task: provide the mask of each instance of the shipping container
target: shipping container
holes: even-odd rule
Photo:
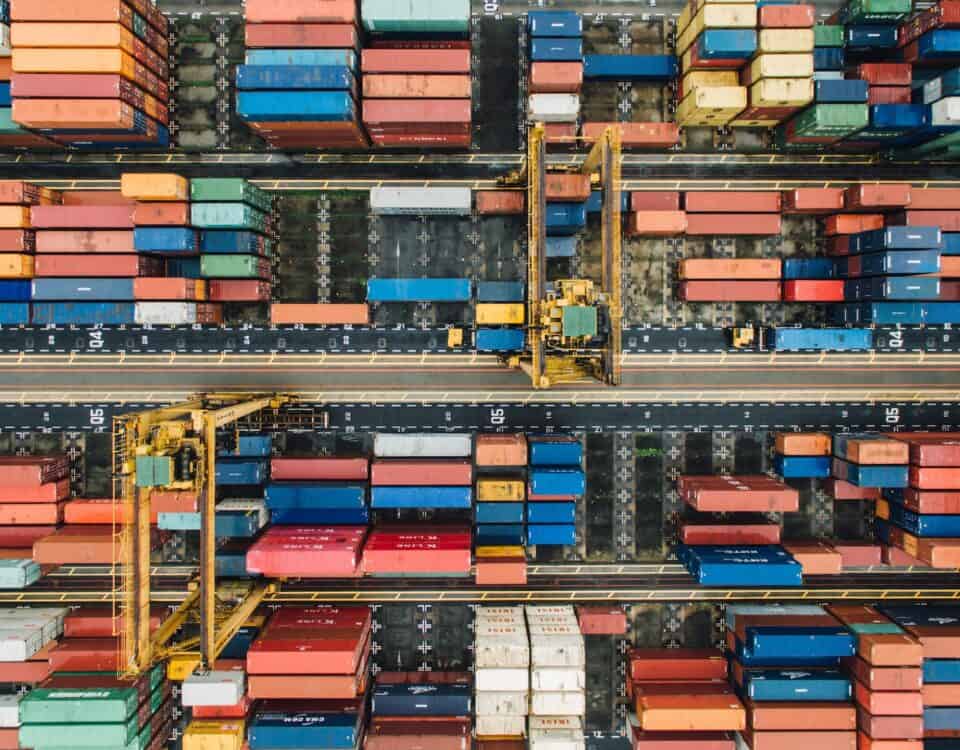
[[[412,279],[370,279],[367,283],[367,298],[369,302],[415,302],[419,301],[434,302],[468,302],[471,297],[471,282],[467,279]]]
[[[584,67],[582,62],[535,62],[531,64],[530,71],[529,89],[531,93],[578,93],[581,89],[584,77]]]
[[[531,39],[530,46],[530,61],[535,62],[580,62],[584,61],[583,50],[583,44],[581,38],[556,38],[536,37]]]
[[[680,278],[685,279],[779,279],[781,275],[781,261],[777,259],[732,259],[710,258],[694,258],[681,260],[679,271]],[[690,194],[686,195],[688,202]]]
[[[873,333],[870,329],[840,328],[780,328],[771,329],[771,335],[767,339],[767,344],[771,349],[801,351],[807,350],[866,351],[873,348]]]
[[[446,434],[442,435],[420,434],[412,434],[396,435],[376,432],[374,439],[374,455],[379,458],[459,458],[468,457],[472,454],[471,436],[464,434]]]
[[[430,214],[434,213],[468,215],[472,210],[471,192],[469,188],[423,188],[384,187],[370,189],[370,208],[376,214]]]
[[[245,28],[245,43],[248,48],[330,48],[355,49],[360,44],[356,26],[346,23],[246,23]]]
[[[531,94],[529,98],[529,114],[532,119],[546,123],[575,122],[580,112],[580,97],[574,94]]]
[[[681,285],[680,295],[682,299],[694,302],[777,302],[781,300],[782,293],[781,284],[777,281],[750,281],[724,280],[723,285],[712,281],[684,281]]]
[[[621,134],[621,143],[624,148],[670,148],[679,142],[680,136],[678,123],[672,122],[624,123],[584,122],[582,128],[581,137],[588,142],[598,139],[608,127],[618,127]]]
[[[704,235],[731,236],[744,235],[778,235],[781,230],[780,214],[736,214],[732,213],[720,214],[696,213],[687,213],[687,227],[686,234],[700,236]]]
[[[478,328],[476,333],[475,346],[478,351],[487,351],[502,352],[523,350],[525,346],[525,332],[521,329],[491,328]]]
[[[675,78],[678,73],[677,57],[670,55],[607,55],[591,54],[584,56],[583,75],[585,79],[591,79],[621,81],[637,80],[646,81],[669,80]]]
[[[361,0],[361,15],[364,28],[369,32],[386,33],[449,33],[466,34],[470,29],[470,7],[469,0]]]
[[[577,38],[582,36],[582,20],[579,12],[534,10],[527,13],[527,24],[531,37],[570,37]]]

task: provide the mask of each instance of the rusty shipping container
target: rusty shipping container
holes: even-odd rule
[[[684,207],[688,212],[707,213],[717,212],[728,213],[780,213],[781,197],[780,192],[741,191],[687,191],[684,196]]]
[[[779,302],[782,296],[781,283],[774,281],[750,281],[724,280],[722,284],[713,279],[709,281],[686,281],[681,284],[680,295],[682,299],[693,302]]]
[[[529,87],[530,93],[579,93],[583,83],[583,62],[533,62],[531,66]]]
[[[525,210],[525,192],[518,190],[484,190],[475,192],[475,204],[478,213],[482,215],[504,215],[523,214]]]
[[[279,48],[283,49],[312,48],[354,49],[359,47],[358,29],[352,24],[322,24],[272,23],[268,24],[248,23],[245,25],[246,43],[247,48]]]
[[[364,74],[373,73],[470,74],[471,70],[470,49],[426,49],[422,50],[410,49],[373,49],[367,48],[362,51],[361,62],[361,69]]]
[[[670,148],[678,144],[680,139],[679,124],[672,122],[627,123],[607,122],[585,122],[582,127],[582,136],[586,142],[592,142],[600,138],[606,129],[611,126],[619,128],[621,133],[621,143],[624,148],[650,148],[663,149]]]
[[[141,255],[132,254],[122,255],[111,255],[95,254],[87,255],[74,253],[64,254],[47,253],[36,255],[35,275],[39,277],[93,277],[116,278],[144,276],[161,276],[164,268],[162,259]]]
[[[41,230],[36,232],[36,253],[100,253],[129,254],[136,253],[132,231],[94,230]]]
[[[799,188],[793,190],[785,191],[782,196],[782,208],[784,214],[809,214],[832,213],[843,210],[845,206],[845,190],[841,188]]]
[[[381,98],[397,98],[470,99],[472,91],[471,79],[469,75],[403,74],[367,74],[362,77],[362,90],[364,99]]]

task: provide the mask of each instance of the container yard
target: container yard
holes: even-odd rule
[[[755,0],[564,0],[0,0],[0,750],[953,750],[960,741],[960,0]]]

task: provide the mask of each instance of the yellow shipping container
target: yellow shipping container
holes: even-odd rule
[[[811,27],[807,29],[762,29],[759,33],[758,49],[760,53],[798,53],[805,52],[812,53],[814,46],[814,31]]]
[[[760,80],[750,87],[750,107],[801,107],[813,101],[814,95],[814,86],[812,78],[772,78]]]
[[[189,181],[185,178],[172,174],[127,173],[122,175],[121,182],[122,196],[140,201],[185,201],[189,199]]]
[[[707,86],[735,86],[739,85],[739,77],[737,71],[729,70],[695,70],[688,73],[683,77],[682,84],[682,92],[689,92],[698,87]]]
[[[244,739],[245,722],[239,720],[195,720],[190,722],[183,736],[182,750],[242,750]]]
[[[747,88],[740,86],[724,86],[722,87],[698,87],[684,97],[677,109],[676,116],[677,122],[682,126],[713,126],[727,123],[747,107]]]
[[[33,255],[8,253],[0,253],[0,278],[9,279],[25,279],[32,278],[34,274],[34,260]]]
[[[525,557],[524,548],[520,546],[480,546],[476,548],[476,558],[500,558]]]
[[[525,317],[525,305],[521,303],[485,303],[476,305],[476,323],[482,325],[519,325],[524,323]]]
[[[721,28],[756,28],[758,14],[756,5],[743,3],[731,4],[718,3],[703,6],[679,35],[676,48],[679,55],[685,52],[693,43],[699,34],[706,29]]]
[[[477,500],[481,502],[519,502],[525,500],[525,486],[523,480],[495,478],[478,479],[477,486]]]
[[[0,205],[0,228],[26,228],[31,226],[30,215],[30,208],[26,206],[12,205]]]
[[[814,70],[812,54],[795,53],[793,54],[766,54],[757,56],[749,66],[749,81],[754,82],[767,78],[812,78]]]
[[[62,74],[97,73],[119,74],[131,80],[135,80],[136,64],[131,56],[117,49],[95,49],[19,48],[13,51],[12,62],[13,71],[21,73],[58,73]]]

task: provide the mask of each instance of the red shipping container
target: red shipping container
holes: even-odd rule
[[[356,26],[349,23],[340,24],[276,23],[267,24],[247,23],[245,27],[245,40],[247,48],[318,48],[355,49],[360,45]]]
[[[785,542],[784,547],[802,567],[803,575],[840,575],[842,567],[842,560],[840,554],[830,546],[822,542],[815,541],[811,542],[794,542]]]
[[[15,229],[0,229],[0,252],[21,253],[33,253],[36,249],[36,234],[33,230]]]
[[[813,748],[820,750],[856,750],[856,733],[852,731],[764,731],[756,732],[747,730],[741,733],[751,750],[809,750]]]
[[[795,4],[793,5],[771,5],[761,6],[759,10],[759,27],[764,28],[808,28],[814,26],[815,16],[815,5]]]
[[[834,479],[826,481],[826,491],[833,496],[834,500],[877,500],[880,496],[880,492],[879,488],[871,488],[857,487],[842,479]]]
[[[833,547],[841,556],[842,568],[878,566],[882,564],[882,557],[881,546],[867,542],[834,542]]]
[[[257,639],[247,652],[246,667],[248,674],[284,674],[288,675],[355,674],[369,647],[369,641],[357,632],[348,630],[331,630],[316,634],[303,630],[291,630],[281,638],[269,633]]]
[[[855,210],[863,210],[904,207],[909,205],[911,201],[911,185],[905,184],[862,184],[847,188],[846,204],[848,208]]]
[[[911,201],[909,206],[911,210],[960,210],[960,189],[930,188],[922,188],[912,187],[911,192]],[[960,8],[960,2],[951,2],[950,5]]]
[[[241,301],[260,302],[269,301],[271,294],[271,286],[269,282],[250,279],[241,280],[209,280],[208,285],[209,290],[208,297],[211,302]]]
[[[682,682],[687,681],[727,680],[727,662],[722,652],[716,649],[704,648],[634,648],[627,653],[630,667],[629,676],[633,680],[668,681]]]
[[[687,235],[751,236],[780,235],[781,227],[781,218],[779,214],[770,213],[764,214],[740,214],[728,213],[724,214],[708,213],[692,214],[688,212],[687,217],[688,226],[686,231]]]
[[[61,523],[63,510],[61,503],[0,503],[0,525],[55,525]]]
[[[722,512],[726,511],[759,512],[775,511],[796,512],[799,506],[799,492],[792,488],[766,475],[740,475],[736,476],[723,475],[719,476],[680,476],[678,487],[681,496],[692,508],[703,511]]]
[[[585,635],[597,634],[602,635],[622,635],[626,633],[627,627],[627,620],[625,611],[621,607],[593,606],[581,605],[576,608],[581,633]]]
[[[116,638],[82,638],[78,639],[64,639],[50,653],[50,663],[53,672],[68,671],[85,671],[116,672],[120,669],[119,664],[119,644]]]
[[[680,211],[680,191],[632,191],[630,195],[630,211],[634,212],[649,211]]]
[[[55,254],[40,254],[35,257],[35,277],[92,277],[115,278],[142,276],[160,276],[165,268],[162,259],[149,256],[132,254],[116,255]]]
[[[926,569],[931,566],[896,547],[888,545],[884,545],[882,549],[884,564],[896,567],[914,567]]]
[[[889,217],[888,223],[892,226],[908,225],[913,226],[939,226],[943,232],[960,232],[960,211],[952,210],[916,210],[912,208],[907,210],[893,214]]]
[[[782,205],[783,213],[811,214],[824,213],[830,213],[843,210],[845,205],[844,200],[845,191],[841,188],[800,188],[783,192],[782,197]]]
[[[249,701],[267,699],[294,699],[309,695],[311,699],[335,700],[353,698],[363,693],[367,679],[365,661],[355,674],[306,674],[284,675],[252,674],[248,676],[246,697]]]
[[[361,62],[362,73],[426,73],[469,74],[471,70],[470,49],[374,49],[366,48],[362,51]]]
[[[70,469],[69,460],[64,456],[2,456],[0,460],[0,500],[14,499],[19,493],[3,494],[5,490],[16,488],[35,488],[39,485],[49,483],[68,478]],[[61,499],[61,494],[52,499]]]
[[[29,550],[34,542],[56,531],[56,526],[43,526],[21,525],[0,527],[0,549]],[[25,554],[29,558],[29,551]]]
[[[627,123],[607,122],[585,122],[582,127],[582,136],[588,143],[599,139],[608,127],[612,126],[619,127],[621,134],[621,144],[623,148],[670,148],[678,144],[680,139],[679,125],[672,122]]]
[[[188,226],[190,222],[190,204],[185,202],[138,202],[134,210],[133,221],[138,226]]]
[[[306,458],[276,457],[271,459],[271,480],[330,480],[335,481],[366,480],[368,475],[369,460],[364,458],[314,457]]]
[[[115,536],[110,526],[67,526],[59,529],[52,534],[37,541],[33,547],[33,559],[42,565],[95,564],[112,564],[119,534]]]
[[[371,466],[371,484],[377,486],[456,486],[471,485],[473,481],[473,471],[471,462],[449,461],[421,461],[393,460],[387,461],[375,460]]]
[[[850,235],[841,235],[831,236],[826,238],[826,250],[828,255],[833,256],[846,256],[850,255]]]
[[[777,524],[697,524],[685,523],[681,529],[681,542],[688,545],[756,545],[779,544],[781,537],[781,527]]]
[[[771,701],[755,702],[745,701],[748,717],[748,727],[754,731],[852,731],[856,729],[856,711],[852,705],[843,703],[817,702],[803,702],[801,711],[796,702],[785,702]]]
[[[719,732],[643,732],[638,725],[632,725],[633,741],[633,747],[640,750],[735,750],[735,741],[731,734]]]
[[[715,258],[689,258],[681,261],[679,271],[680,278],[702,280],[711,279],[764,280],[780,278],[782,265],[780,259],[759,259],[747,258],[737,259]]]
[[[931,567],[942,569],[954,569],[960,567],[960,540],[954,539],[932,539],[914,537],[904,534],[910,540],[910,544],[916,546],[915,555]],[[914,552],[912,547],[907,548]],[[906,542],[903,546],[907,547]]]
[[[248,23],[318,23],[353,24],[357,22],[357,3],[353,0],[247,0],[245,7],[245,18]]]
[[[469,531],[464,527],[428,527],[416,529],[389,526],[374,529],[363,551],[362,568],[366,574],[399,573],[460,574],[469,573],[471,564],[471,544]]]
[[[82,606],[71,611],[64,620],[64,636],[68,638],[112,638],[120,632],[122,618],[109,607]],[[153,605],[150,611],[150,627],[152,631],[158,628],[168,609],[161,605]]]
[[[883,104],[910,104],[912,101],[912,90],[910,86],[870,86],[868,92],[868,104],[872,105]]]
[[[784,297],[785,301],[802,302],[844,302],[844,280],[790,280],[784,282]]]
[[[858,657],[851,657],[842,660],[843,667],[858,681],[873,691],[905,691],[920,690],[923,682],[922,668],[902,666],[892,667],[875,667]]]
[[[960,466],[960,440],[946,435],[933,437],[915,437],[908,440],[910,448],[910,462],[919,466],[946,467]],[[896,439],[902,439],[894,433],[892,437]]]
[[[248,571],[272,577],[355,577],[359,575],[358,564],[366,527],[271,527],[248,549],[246,559]]]
[[[66,499],[70,494],[69,479],[63,479],[58,481],[34,486],[22,486],[0,483],[0,502],[31,503],[48,503]]]
[[[206,291],[204,282],[200,280],[172,277],[145,277],[134,279],[134,300],[201,300],[206,298]]]
[[[779,282],[771,281],[738,281],[728,280],[720,281],[713,280],[709,281],[687,281],[682,283],[680,297],[686,301],[699,302],[776,302],[781,300],[781,286]]]
[[[584,202],[590,198],[591,190],[590,176],[570,173],[552,173],[548,172],[545,176],[545,192],[547,201],[569,202]]]
[[[960,490],[960,468],[910,466],[910,485],[918,489],[939,490]]]
[[[155,489],[151,494],[151,511],[159,513],[193,513],[199,511],[199,501],[196,493],[189,491],[166,491]]]
[[[828,217],[825,224],[825,231],[827,235],[850,235],[870,230],[884,228],[884,218],[882,214],[842,214]]]
[[[517,190],[486,190],[475,192],[475,202],[478,213],[482,215],[499,215],[522,214],[525,210],[525,192]]]
[[[915,513],[953,515],[960,514],[960,492],[938,491],[925,491],[907,487],[904,491],[904,506]]]
[[[41,253],[101,253],[132,254],[136,253],[132,231],[62,230],[41,230],[36,233],[36,252]]]
[[[904,63],[863,63],[858,66],[856,78],[866,80],[870,85],[887,86],[910,86],[912,82],[912,66]]]
[[[576,143],[577,139],[577,125],[574,123],[545,123],[544,125],[546,142],[551,145],[572,145]]]
[[[781,197],[780,192],[742,191],[687,191],[684,197],[685,210],[689,212],[716,212],[741,214],[746,212],[761,213],[780,213]],[[785,6],[767,6],[771,7],[787,7]]]
[[[470,99],[472,92],[470,75],[428,74],[368,74],[363,76],[362,85],[363,99],[378,98],[424,98],[428,97],[436,99]]]
[[[129,205],[103,206],[78,206],[65,205],[61,206],[35,206],[31,208],[31,223],[36,228],[57,228],[68,229],[77,228],[130,229],[134,228],[133,215],[133,207]]]
[[[919,739],[923,737],[923,716],[876,716],[858,707],[858,725],[860,730],[875,740],[882,739]]]
[[[130,514],[126,510],[126,506],[109,498],[85,498],[69,500],[64,505],[64,520],[65,524],[111,525],[115,523],[131,523]],[[158,523],[158,512],[151,501],[151,523]]]
[[[407,124],[415,126],[415,131],[426,131],[436,124],[470,125],[472,115],[470,99],[378,99],[364,101],[363,116],[364,123],[381,124]]]
[[[580,93],[583,81],[583,62],[532,62],[530,69],[530,76],[529,89],[530,93]]]
[[[652,211],[644,210],[628,214],[624,227],[624,231],[627,236],[675,236],[684,234],[688,225],[686,212],[674,210]]]
[[[864,710],[875,715],[908,716],[918,716],[923,714],[924,705],[922,693],[918,691],[902,692],[872,691],[858,681],[854,681],[854,697],[856,704]]]
[[[368,606],[314,605],[299,606],[288,606],[274,612],[268,623],[269,630],[281,630],[285,628],[301,629],[306,628],[351,628],[363,633],[368,631],[372,624],[372,615]]]
[[[247,715],[252,707],[254,699],[250,697],[249,690],[253,678],[247,679],[248,693],[241,698],[240,702],[232,706],[195,706],[191,707],[191,714],[193,719],[244,719]],[[293,679],[304,680],[308,680],[311,678],[304,676],[298,676]]]
[[[130,207],[131,217],[136,201],[123,195],[121,191],[93,190],[66,190],[61,192],[63,206],[116,206],[125,205]]]

